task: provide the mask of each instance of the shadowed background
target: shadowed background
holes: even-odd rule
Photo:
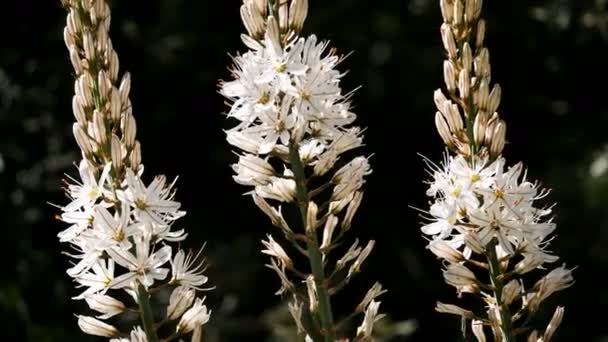
[[[113,1],[111,37],[121,60],[121,71],[132,72],[132,101],[148,176],[163,173],[171,178],[180,175],[177,197],[189,214],[178,223],[191,233],[185,245],[195,248],[207,240],[208,275],[216,290],[208,294],[208,303],[214,312],[208,331],[208,341],[283,341],[290,324],[280,297],[272,295],[279,285],[275,274],[263,266],[268,260],[259,251],[264,234],[277,231],[244,193],[247,189],[232,182],[230,164],[237,161],[221,131],[233,125],[224,119],[227,108],[217,90],[218,79],[229,79],[230,56],[245,50],[240,40],[239,1],[154,0],[145,2]],[[336,310],[345,314],[377,279],[390,291],[381,297],[383,311],[390,315],[378,328],[386,332],[383,341],[459,341],[460,319],[432,311],[436,300],[456,302],[454,290],[443,283],[439,262],[425,247],[417,212],[407,206],[426,208],[423,162],[417,153],[440,161],[443,147],[434,127],[433,90],[442,85],[442,53],[438,1],[420,0],[396,1],[312,0],[304,31],[330,40],[342,55],[354,51],[339,67],[350,72],[343,79],[344,90],[362,86],[353,97],[359,125],[367,127],[364,154],[370,155],[374,172],[369,177],[363,202],[349,236],[378,241],[361,274],[336,301]],[[522,159],[529,167],[529,177],[552,189],[550,200],[556,202],[557,237],[550,248],[570,267],[577,265],[575,286],[547,300],[551,311],[558,302],[566,306],[565,320],[558,332],[558,341],[608,341],[608,326],[604,320],[608,305],[608,288],[602,279],[608,269],[608,216],[605,203],[608,199],[608,106],[605,93],[608,76],[608,16],[606,0],[566,0],[518,1],[486,1],[483,14],[488,23],[486,43],[490,50],[493,80],[502,85],[503,98],[499,111],[508,124],[506,157],[512,164]],[[69,262],[55,236],[65,226],[53,218],[59,211],[46,203],[67,204],[61,189],[63,173],[76,174],[73,164],[80,156],[71,134],[72,71],[62,37],[65,14],[57,1],[8,3],[0,15],[0,202],[1,243],[0,256],[0,341],[46,341],[93,340],[79,332],[74,314],[83,311],[83,304],[68,299],[77,293],[65,272]]]

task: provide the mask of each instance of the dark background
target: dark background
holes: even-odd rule
[[[227,108],[217,90],[218,79],[228,79],[229,54],[245,50],[238,36],[243,30],[239,17],[239,1],[156,0],[152,1],[113,1],[111,37],[121,60],[121,70],[133,73],[132,100],[148,176],[161,173],[180,177],[178,196],[188,214],[180,223],[191,233],[186,245],[196,247],[207,241],[208,275],[218,290],[208,293],[208,304],[214,311],[209,328],[209,341],[280,341],[281,326],[288,323],[280,297],[272,295],[279,285],[275,275],[263,266],[268,259],[259,253],[262,238],[274,229],[249,198],[241,195],[246,189],[232,182],[230,164],[236,161],[221,131],[233,125],[223,117]],[[558,341],[608,341],[608,289],[603,279],[608,269],[608,217],[606,213],[608,196],[608,106],[606,96],[608,73],[608,16],[605,0],[485,1],[484,15],[488,22],[487,44],[491,54],[493,79],[503,86],[503,98],[499,111],[508,124],[506,156],[512,164],[522,159],[529,167],[529,176],[552,189],[551,200],[556,202],[557,237],[550,248],[569,266],[576,266],[574,287],[549,299],[550,310],[558,303],[566,306],[565,320],[559,331]],[[455,302],[455,291],[443,283],[439,262],[426,248],[419,230],[419,215],[407,206],[426,207],[423,164],[417,153],[440,161],[443,147],[433,125],[433,90],[442,85],[442,48],[438,29],[441,23],[437,0],[311,1],[305,31],[329,40],[343,54],[355,51],[340,67],[349,71],[342,84],[348,90],[361,86],[354,98],[359,125],[367,127],[364,154],[370,155],[374,173],[369,176],[365,197],[349,237],[377,240],[377,247],[358,278],[336,302],[336,310],[343,313],[377,279],[390,291],[382,297],[382,311],[389,315],[380,329],[403,333],[385,341],[459,341],[459,319],[432,311],[436,300]],[[0,341],[51,341],[88,340],[78,329],[73,314],[82,312],[83,305],[68,299],[77,293],[66,273],[69,262],[55,236],[64,226],[53,218],[57,210],[45,202],[67,203],[60,188],[63,173],[75,174],[72,164],[80,157],[71,134],[72,71],[62,38],[65,14],[56,1],[10,2],[0,12]]]

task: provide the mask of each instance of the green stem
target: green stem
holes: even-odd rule
[[[307,245],[308,257],[314,278],[319,302],[319,310],[318,315],[321,325],[321,331],[322,341],[331,342],[335,342],[335,330],[331,305],[330,296],[326,284],[326,280],[323,262],[323,256],[320,249],[316,232],[307,233],[308,240]],[[291,144],[289,150],[289,159],[296,183],[297,199],[300,211],[303,226],[306,228],[309,195],[306,185],[306,179],[302,162],[299,156],[298,147]]]
[[[496,248],[497,242],[494,238],[486,247],[487,252],[486,255],[488,260],[491,282],[494,288],[494,295],[496,302],[496,304],[499,310],[501,322],[501,329],[505,339],[505,342],[515,342],[515,338],[513,333],[512,320],[511,314],[508,306],[502,303],[502,297],[503,285],[502,281],[499,277],[500,273],[499,264],[496,253]]]
[[[143,326],[148,342],[157,342],[159,341],[153,326],[154,322],[153,321],[152,311],[149,300],[148,295],[149,295],[145,288],[142,284],[138,283],[137,295],[138,299],[139,309]]]

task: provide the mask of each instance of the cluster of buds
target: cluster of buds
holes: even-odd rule
[[[73,109],[75,118],[74,135],[83,155],[78,167],[80,178],[67,182],[66,193],[72,202],[61,207],[60,219],[71,226],[58,234],[60,241],[70,244],[75,253],[70,254],[76,261],[67,272],[83,291],[73,299],[84,300],[98,316],[78,315],[78,324],[85,333],[111,338],[117,341],[159,341],[155,331],[168,325],[173,332],[165,340],[191,335],[200,337],[202,326],[208,321],[210,313],[196,293],[208,281],[198,254],[187,253],[180,249],[175,253],[170,243],[183,241],[187,235],[184,230],[172,230],[172,224],[186,213],[180,209],[180,203],[174,200],[174,182],[168,184],[164,176],[157,176],[147,185],[143,182],[140,145],[136,138],[136,125],[129,98],[130,78],[126,73],[118,84],[119,62],[109,37],[110,11],[105,0],[63,0],[63,4],[68,13],[64,37],[76,75]],[[151,294],[163,287],[173,287],[164,319],[160,322],[154,322],[149,301]],[[106,320],[130,311],[128,300],[137,306],[141,316],[141,327],[134,322],[131,334],[124,334]]]
[[[482,0],[441,0],[441,10],[444,22],[441,27],[443,45],[447,55],[444,64],[444,80],[447,90],[447,98],[441,89],[436,90],[434,98],[437,109],[435,121],[439,134],[447,146],[453,151],[467,157],[472,155],[496,157],[501,154],[505,144],[506,124],[499,117],[497,111],[501,98],[501,87],[497,84],[491,85],[491,72],[488,49],[483,46],[486,27],[484,20],[480,18]]]
[[[308,0],[244,0],[241,6],[241,19],[250,37],[256,40],[263,40],[267,29],[267,18],[270,14],[278,19],[278,28],[285,37],[293,37],[301,31],[308,12]]]
[[[497,84],[490,90],[490,67],[488,50],[483,47],[485,24],[480,17],[482,0],[440,0],[443,19],[441,34],[448,58],[444,63],[445,81],[450,100],[438,89],[434,97],[438,110],[436,117],[437,128],[446,145],[456,155],[447,155],[441,166],[427,161],[432,176],[427,193],[433,200],[428,215],[429,223],[422,227],[422,232],[431,237],[428,247],[434,254],[445,261],[444,280],[456,288],[459,296],[465,293],[480,297],[487,309],[484,316],[455,305],[439,303],[436,309],[441,312],[459,315],[462,319],[471,321],[471,330],[478,341],[486,342],[485,327],[489,327],[496,341],[513,342],[518,335],[528,334],[528,341],[549,341],[562,320],[564,310],[559,306],[542,336],[527,325],[537,313],[541,303],[555,292],[571,286],[573,282],[571,271],[562,266],[552,270],[531,286],[526,287],[524,280],[559,258],[547,251],[555,225],[550,217],[552,211],[550,207],[538,207],[538,200],[545,198],[548,192],[526,178],[526,173],[521,162],[508,168],[501,154],[505,144],[506,125],[496,114],[502,92]],[[478,273],[485,273],[485,277],[477,277]]]
[[[282,232],[286,240],[309,260],[310,273],[298,268],[281,245],[269,236],[263,252],[271,256],[270,267],[278,274],[282,284],[277,294],[292,293],[294,300],[289,306],[299,331],[318,341],[334,341],[336,335],[330,301],[330,297],[351,281],[374,246],[374,240],[361,247],[357,240],[346,253],[334,263],[330,263],[330,253],[340,245],[362,200],[364,179],[371,171],[367,158],[360,155],[342,163],[346,153],[363,145],[361,129],[351,125],[357,116],[350,110],[349,96],[343,94],[339,83],[343,74],[334,69],[342,59],[327,49],[328,42],[318,42],[314,35],[304,38],[296,36],[306,15],[307,1],[275,1],[265,6],[266,1],[245,1],[242,8],[243,20],[250,36],[243,35],[243,41],[250,50],[234,59],[233,80],[221,83],[221,93],[230,100],[232,106],[227,116],[239,122],[237,126],[227,131],[227,141],[241,151],[238,162],[233,166],[236,183],[252,187],[251,193],[256,204]],[[376,284],[357,308],[357,312],[365,314],[364,322],[357,331],[357,339],[364,340],[371,338],[373,323],[379,318],[376,297],[384,291]],[[299,231],[283,217],[281,203],[293,204],[299,211],[301,220]],[[304,283],[307,295],[299,295],[299,283]],[[311,319],[303,319],[303,311]]]

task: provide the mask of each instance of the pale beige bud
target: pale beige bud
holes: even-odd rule
[[[127,149],[132,149],[135,142],[136,136],[136,122],[132,114],[127,115],[123,116],[123,124],[122,126],[124,143],[125,143]]]
[[[303,304],[302,302],[298,300],[298,298],[295,294],[293,297],[293,301],[289,302],[288,305],[288,309],[296,325],[298,333],[303,333],[306,331],[302,322]]]
[[[454,140],[449,128],[449,127],[443,115],[438,111],[435,116],[435,123],[439,134],[442,139],[446,145],[446,146],[450,147],[454,145]]]
[[[313,201],[309,201],[308,206],[306,220],[306,232],[309,234],[314,234],[318,225],[319,224],[317,219],[318,207]]]
[[[466,1],[464,0],[454,0],[454,13],[453,17],[455,25],[459,25],[463,23],[464,15],[464,6],[463,1]]]
[[[522,292],[521,285],[518,280],[513,279],[509,282],[503,287],[502,297],[502,301],[505,305],[509,305],[520,296],[521,292]]]
[[[337,217],[333,215],[329,215],[326,220],[323,231],[322,242],[321,246],[320,247],[321,249],[325,249],[331,246],[333,234],[336,227],[339,221]]]
[[[273,225],[280,228],[288,235],[294,234],[288,225],[281,212],[279,206],[279,210],[276,209],[269,204],[263,197],[253,194],[252,196],[255,204],[265,213],[270,219]]]
[[[273,257],[277,259],[281,268],[290,268],[293,266],[293,262],[287,254],[285,250],[274,240],[270,234],[267,234],[267,240],[262,240],[263,245],[266,249],[260,251],[265,254]]]
[[[99,26],[96,33],[96,39],[97,49],[100,51],[105,51],[108,47],[109,40],[108,31],[106,31],[104,27],[100,26]]]
[[[96,0],[93,6],[99,18],[105,18],[109,13],[109,8],[106,2],[107,1],[100,0]]]
[[[524,274],[529,272],[539,267],[545,262],[545,258],[541,254],[537,253],[532,253],[525,256],[524,259],[517,263],[514,267],[515,272],[519,274]]]
[[[479,78],[486,78],[490,83],[491,75],[491,68],[489,62],[489,52],[487,48],[482,48],[478,54],[474,61],[474,65],[475,73]]]
[[[335,268],[337,271],[342,269],[347,263],[353,260],[358,257],[361,252],[361,248],[358,246],[360,242],[356,238],[354,242],[351,246],[347,252],[345,253],[343,257],[339,259],[336,263],[336,267]]]
[[[318,302],[317,290],[313,275],[309,275],[306,279],[305,281],[307,288],[307,292],[309,300],[309,311],[312,313],[316,312],[318,308],[319,303]]]
[[[469,73],[471,72],[472,68],[473,59],[473,55],[472,50],[468,42],[465,42],[462,48],[461,61],[463,68],[467,69]]]
[[[121,110],[122,105],[119,92],[116,88],[117,87],[112,87],[111,90],[109,98],[110,100],[110,117],[112,121],[116,122],[120,122]]]
[[[89,107],[93,106],[93,99],[91,87],[92,87],[92,81],[90,75],[87,73],[83,73],[75,82],[75,94],[80,97],[80,99],[84,107]]]
[[[441,27],[441,32],[442,40],[444,48],[447,52],[450,59],[453,59],[457,57],[457,48],[455,39],[451,28],[448,24],[444,23]]]
[[[456,263],[454,263],[449,265],[443,272],[443,275],[446,282],[448,284],[458,288],[477,288],[476,282],[477,282],[476,278],[473,272],[463,265]]]
[[[498,113],[495,112],[490,118],[488,121],[485,137],[484,142],[487,145],[491,145],[493,134],[496,127],[500,120],[498,116]]]
[[[350,229],[353,218],[361,203],[363,195],[363,192],[357,191],[354,195],[352,200],[349,202],[346,213],[342,221],[341,227],[343,231],[347,231]]]
[[[478,342],[486,342],[486,339],[485,334],[483,328],[483,323],[481,320],[477,320],[473,319],[471,322],[471,325],[472,331]]]
[[[444,22],[449,23],[452,21],[454,12],[453,3],[453,1],[449,0],[440,0],[440,6],[442,15]]]
[[[446,260],[452,263],[457,263],[465,260],[465,259],[462,253],[451,246],[445,241],[441,240],[435,240],[430,242],[428,246],[432,253],[438,257]]]
[[[241,19],[249,35],[255,39],[259,39],[264,36],[265,29],[265,25],[263,17],[260,14],[253,6],[255,5],[246,3],[241,6],[240,11]]]
[[[111,143],[111,153],[112,163],[115,170],[119,170],[122,168],[123,164],[123,153],[122,149],[123,149],[119,138],[114,134],[112,134]]]
[[[140,164],[141,164],[141,147],[139,141],[135,141],[134,147],[133,148],[130,153],[129,157],[130,165],[131,169],[136,170],[138,169]]]
[[[476,14],[477,4],[476,6],[477,1],[475,0],[463,0],[466,1],[465,6],[465,18],[467,23],[471,23],[477,18]]]
[[[73,134],[78,145],[82,152],[86,155],[91,155],[96,149],[94,144],[82,126],[77,123],[73,123]]]
[[[370,240],[366,246],[361,252],[358,256],[354,263],[352,264],[350,268],[347,276],[350,277],[352,274],[360,272],[360,267],[361,267],[363,263],[370,254],[375,244],[375,240]]]
[[[474,0],[475,3],[475,10],[473,16],[478,19],[481,14],[482,9],[483,5],[483,0]]]
[[[111,85],[110,81],[107,76],[106,72],[104,70],[100,70],[98,73],[97,78],[98,89],[102,102],[103,102],[107,99],[108,93],[111,87]]]
[[[76,45],[76,41],[74,36],[68,27],[65,27],[63,33],[64,42],[67,48],[68,47],[69,48]]]
[[[459,88],[460,96],[463,100],[469,97],[470,93],[470,87],[471,83],[470,75],[467,69],[462,69],[459,74],[458,88]]]
[[[437,302],[436,305],[435,309],[437,312],[456,315],[459,316],[469,319],[471,319],[475,317],[472,311],[468,310],[467,310],[456,305],[450,304],[446,304],[441,302]]]
[[[97,142],[102,145],[107,141],[106,127],[103,113],[102,113],[94,109],[93,116],[93,120],[92,124],[93,132],[94,137]]]
[[[497,156],[501,154],[503,149],[504,149],[506,136],[506,124],[504,121],[500,120],[497,125],[492,136],[492,140],[490,148],[490,154],[493,156]]]
[[[81,330],[85,333],[90,335],[113,338],[111,337],[117,337],[120,333],[115,327],[92,317],[80,315],[78,317],[78,324]]]
[[[502,94],[501,88],[499,84],[495,84],[490,94],[489,95],[487,110],[490,114],[496,112],[499,106],[501,98],[501,92]]]
[[[75,35],[82,31],[82,27],[83,27],[81,18],[80,16],[74,7],[71,7],[67,17],[66,24],[66,25],[73,35]]]
[[[119,61],[117,53],[112,49],[109,53],[108,63],[109,75],[110,79],[113,84],[117,81],[118,77],[119,69]]]
[[[119,92],[122,105],[126,105],[128,101],[129,94],[131,85],[131,78],[130,73],[126,72],[123,76],[119,87]]]
[[[279,27],[282,32],[284,32],[288,30],[289,20],[289,5],[287,0],[278,0],[278,12],[277,10],[278,15]]]
[[[271,16],[269,16],[266,23],[266,36],[269,40],[270,44],[272,44],[274,49],[278,51],[278,50],[282,50],[280,40],[280,32],[279,25],[275,17]]]
[[[489,86],[487,80],[484,78],[482,78],[479,84],[479,86],[476,92],[476,105],[477,105],[479,109],[486,111],[488,107],[489,93]]]
[[[466,233],[468,234],[464,234],[464,241],[465,245],[471,249],[474,253],[481,254],[485,253],[486,249],[485,248],[479,239],[479,237],[475,234],[470,234]]]
[[[91,23],[92,26],[96,26],[100,18],[99,17],[94,3],[89,10],[89,16]],[[99,1],[96,2],[99,3]]]
[[[90,60],[94,59],[96,55],[95,50],[95,43],[89,31],[85,31],[82,35],[83,43],[83,47],[85,54],[86,59]]]
[[[483,111],[479,111],[475,118],[473,131],[474,133],[475,144],[478,146],[482,145],[485,138],[488,120],[489,120],[489,115]]]
[[[84,297],[89,307],[90,308],[98,312],[102,313],[102,315],[96,317],[102,319],[107,319],[112,317],[121,313],[125,310],[125,305],[120,301],[112,297],[106,295],[96,294],[89,294]]]
[[[249,2],[253,4],[255,6],[255,10],[262,16],[265,17],[267,14],[267,0],[245,0],[245,2]]]
[[[442,89],[439,89],[435,90],[433,99],[438,110],[445,114],[444,110],[445,104],[445,103],[449,101],[447,99],[441,90]]]
[[[459,131],[463,130],[464,126],[463,122],[458,105],[455,104],[448,100],[445,104],[445,112],[444,114],[451,131],[455,133]]]
[[[207,308],[203,303],[205,298],[196,298],[194,305],[183,314],[176,328],[176,332],[179,334],[186,334],[192,331],[196,328],[208,322],[210,317],[210,313]]]
[[[368,305],[378,297],[383,294],[387,292],[386,290],[382,289],[382,286],[379,282],[375,282],[375,283],[368,291],[363,299],[357,306],[355,310],[355,312],[359,312],[363,313],[366,309]]]
[[[78,123],[83,126],[87,124],[87,120],[85,111],[79,98],[77,95],[74,95],[72,101],[72,105],[73,113]]]
[[[552,339],[557,329],[560,325],[563,319],[564,313],[564,307],[558,306],[555,311],[550,322],[549,323],[544,334],[543,335],[543,342],[550,342]]]
[[[537,330],[533,330],[530,334],[527,339],[527,342],[539,342],[538,333],[538,331]]]
[[[444,77],[444,81],[449,92],[454,92],[457,86],[456,77],[456,69],[452,61],[446,60],[443,64]]]
[[[477,22],[476,39],[475,41],[478,48],[482,47],[485,36],[486,27],[485,20],[481,19]]]
[[[291,29],[297,33],[299,33],[302,28],[307,15],[308,9],[308,0],[292,0],[290,7],[289,14],[289,25]]]
[[[83,72],[83,68],[80,57],[78,53],[77,48],[73,45],[68,48],[69,50],[69,54],[71,63],[74,69],[77,76],[81,75]]]

